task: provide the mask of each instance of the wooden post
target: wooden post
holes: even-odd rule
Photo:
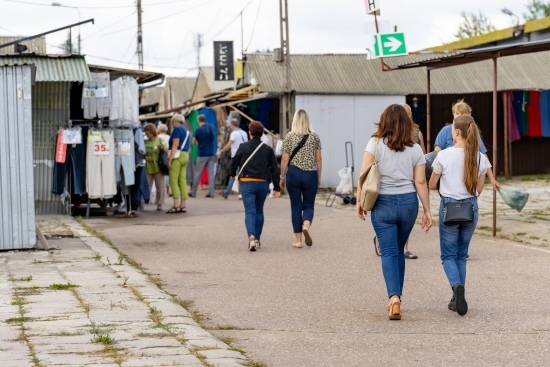
[[[498,167],[498,142],[497,135],[498,131],[497,126],[497,93],[498,95],[497,86],[497,62],[498,56],[496,53],[493,57],[493,78],[494,76],[493,85],[493,149],[493,171],[495,180],[497,179]],[[493,237],[496,237],[497,219],[496,199],[497,191],[493,186],[493,227],[492,231]]]

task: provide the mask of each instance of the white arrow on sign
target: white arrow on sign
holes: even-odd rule
[[[389,41],[384,43],[384,47],[386,48],[390,47],[389,51],[392,52],[396,51],[402,44],[403,43],[394,37],[388,37],[388,39]]]

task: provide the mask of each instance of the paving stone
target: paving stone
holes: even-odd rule
[[[237,360],[227,359],[218,358],[212,359],[206,358],[205,362],[215,367],[243,367],[243,363],[242,365],[243,360],[239,359],[237,362]]]
[[[2,367],[35,367],[35,365],[30,358],[22,359],[3,359],[6,357],[2,356]],[[7,357],[10,358],[12,357]]]
[[[114,362],[111,356],[99,354],[93,354],[87,355],[71,352],[73,353],[53,353],[38,351],[39,352],[34,351],[36,352],[36,356],[40,362],[41,365],[49,366],[56,365],[77,365],[86,366],[90,364],[101,364],[105,362],[110,363]]]
[[[203,339],[197,339],[189,340],[188,344],[195,347],[212,347],[220,349],[226,349],[230,347],[226,344],[216,339],[212,338],[205,338]]]

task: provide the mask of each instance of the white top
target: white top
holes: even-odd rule
[[[160,134],[158,135],[166,144],[166,146],[169,146],[170,135],[166,134],[162,133],[164,134]]]
[[[406,194],[416,192],[414,184],[414,167],[427,163],[426,162],[424,155],[420,146],[416,143],[411,147],[406,147],[403,152],[397,152],[387,147],[385,141],[380,140],[378,150],[375,155],[376,141],[379,138],[371,138],[365,150],[376,157],[376,163],[377,163],[381,178],[379,194],[392,195]]]
[[[441,175],[440,182],[440,194],[445,197],[449,197],[458,200],[469,198],[473,196],[468,192],[464,183],[464,164],[465,154],[463,148],[451,147],[439,152],[432,166],[434,173]],[[479,166],[479,173],[478,177],[487,172],[487,160],[481,153],[477,153],[482,157],[478,157]]]
[[[109,127],[129,127],[134,128],[138,126],[139,106],[139,88],[135,79],[127,76],[124,76],[111,82],[111,94],[110,114],[109,116],[110,120]]]
[[[232,159],[235,155],[238,149],[241,144],[248,141],[248,137],[246,132],[239,128],[238,129],[231,132],[229,140],[233,141],[232,145],[231,146],[231,157]]]

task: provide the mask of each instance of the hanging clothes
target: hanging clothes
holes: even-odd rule
[[[530,96],[528,91],[523,91],[522,116],[522,128],[523,134],[527,135],[529,131],[528,118],[528,106],[530,102]]]
[[[502,95],[503,100],[506,100],[507,111],[505,111],[507,117],[508,127],[508,141],[511,142],[517,141],[521,139],[518,129],[516,118],[514,111],[513,98],[513,92],[504,92]]]
[[[56,161],[54,165],[52,191],[55,194],[61,195],[65,193],[65,184],[68,180],[72,185],[68,189],[69,193],[80,195],[86,194],[86,147],[84,143],[79,144],[70,144],[66,145],[66,160],[62,163]],[[58,149],[60,144],[64,144],[62,140],[57,143],[56,152]],[[73,130],[82,134],[82,130],[77,129]],[[82,141],[82,137],[80,137],[81,143]]]
[[[540,93],[539,101],[541,121],[541,135],[544,137],[550,137],[550,90],[545,90]]]
[[[523,92],[521,91],[514,91],[512,92],[513,98],[513,107],[516,123],[517,121],[517,126],[518,132],[522,135],[526,133],[523,129]]]
[[[110,95],[110,76],[109,72],[101,72],[97,73],[91,72],[92,82],[85,82],[83,86],[82,99],[81,106],[84,112],[84,118],[89,119],[101,118],[109,116],[111,100]]]
[[[541,119],[540,112],[540,91],[529,91],[529,103],[527,107],[528,123],[528,131],[526,135],[530,137],[541,137],[542,135]]]
[[[121,183],[122,186],[130,186],[134,185],[135,179],[134,175],[135,167],[135,159],[134,136],[132,130],[126,129],[114,129],[115,151],[115,165],[116,181]]]
[[[86,158],[86,186],[88,195],[90,199],[103,198],[110,198],[117,194],[115,171],[115,144],[114,133],[110,130],[96,130],[90,129],[88,132]]]
[[[123,127],[136,128],[139,124],[139,88],[136,80],[128,76],[124,76],[111,82],[111,101],[109,118],[110,118],[109,127]]]

